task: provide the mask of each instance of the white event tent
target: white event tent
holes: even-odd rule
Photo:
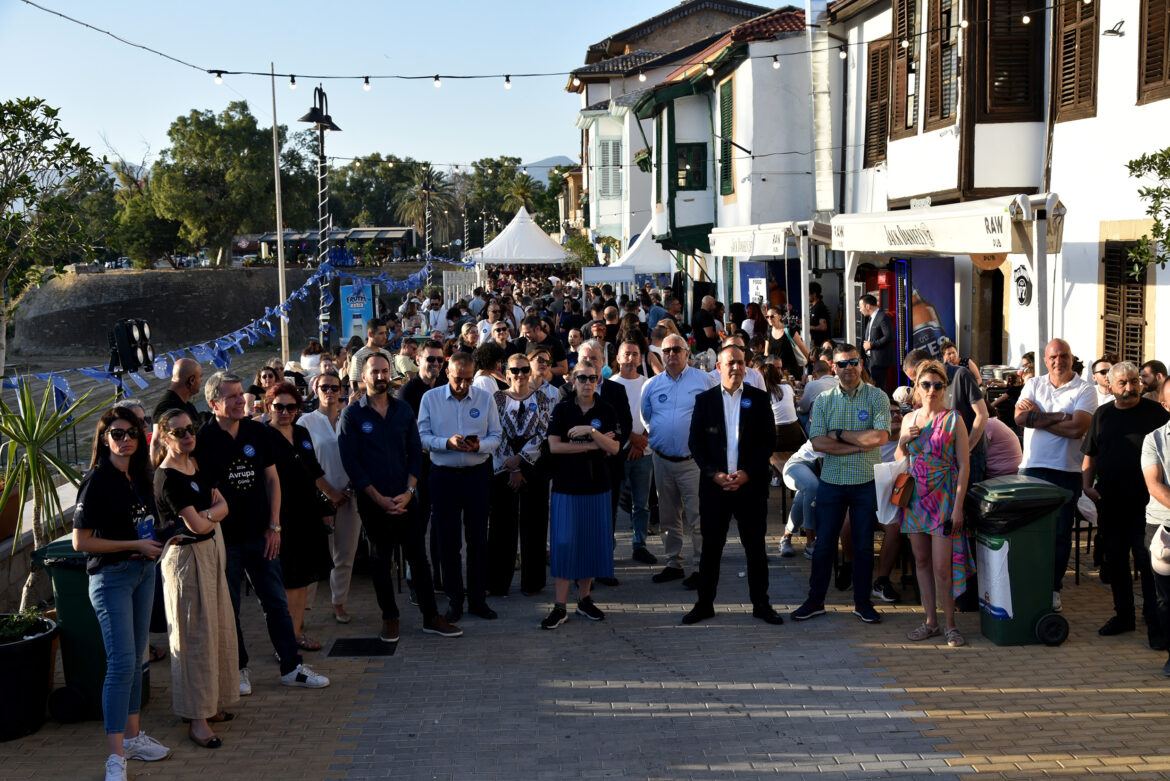
[[[672,274],[676,269],[676,261],[674,255],[653,239],[651,230],[647,228],[637,238],[625,253],[615,263],[611,264],[611,268],[629,268],[636,274]]]
[[[493,239],[477,252],[472,254],[477,265],[482,266],[489,264],[557,264],[566,262],[567,254],[563,248],[549,237],[534,221],[523,205],[509,224]]]

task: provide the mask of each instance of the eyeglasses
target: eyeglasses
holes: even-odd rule
[[[1094,375],[1106,375],[1111,370],[1109,369],[1101,369],[1103,370],[1098,370],[1093,372]]]
[[[169,434],[176,439],[182,439],[189,435],[193,437],[197,434],[197,426],[193,423],[187,426],[178,428],[170,429]]]
[[[510,374],[517,375],[526,375],[531,373],[531,366],[523,366],[521,367],[509,367],[508,370]]]
[[[323,384],[318,386],[318,391],[329,392],[339,392],[341,387],[340,385],[330,384],[327,385]]]
[[[860,361],[857,357],[852,359],[841,360],[835,361],[836,368],[843,369],[849,367],[857,367]]]
[[[429,356],[424,360],[428,364],[439,364],[443,363],[445,359],[440,356]]]
[[[685,352],[686,348],[679,346],[673,346],[669,347],[663,347],[662,350],[665,353],[678,353]]]
[[[945,383],[941,382],[920,381],[918,384],[921,389],[926,390],[932,390],[939,391],[945,388]]]
[[[508,330],[507,327],[502,327],[500,328],[495,328],[494,327],[493,332],[498,333],[507,333]]]
[[[599,375],[595,374],[580,374],[574,376],[575,381],[583,383],[589,382],[596,383],[599,379]]]
[[[294,403],[284,404],[273,402],[271,406],[273,410],[279,413],[292,413],[297,411],[298,405]]]
[[[116,442],[120,442],[126,438],[137,439],[140,434],[140,429],[133,427],[123,429],[119,428],[110,428],[107,433],[112,440]]]

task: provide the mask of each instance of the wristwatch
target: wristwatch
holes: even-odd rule
[[[280,533],[282,527],[278,524],[269,524],[268,529],[275,532]]]
[[[418,489],[417,490],[417,485],[413,486],[408,487],[408,490],[412,495],[413,496],[417,497]]]
[[[206,516],[208,523],[214,523],[213,519],[212,518],[212,514],[210,509],[209,508],[206,512]]]
[[[843,430],[836,430],[835,434],[835,438],[840,442],[845,443],[843,436]]]

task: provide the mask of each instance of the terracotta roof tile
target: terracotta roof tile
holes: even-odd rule
[[[639,50],[615,57],[576,69],[571,74],[575,76],[624,74],[662,56],[665,52],[646,50]]]
[[[731,31],[731,39],[737,42],[772,38],[778,34],[792,32],[803,32],[805,28],[804,11],[794,6],[784,6],[733,27]]]

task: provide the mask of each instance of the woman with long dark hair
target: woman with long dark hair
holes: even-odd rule
[[[140,730],[139,715],[142,697],[142,661],[147,647],[156,573],[155,561],[163,551],[156,534],[157,518],[145,430],[132,410],[117,407],[106,410],[97,422],[89,470],[80,485],[74,517],[73,547],[87,554],[90,600],[96,612],[106,652],[106,673],[102,694],[102,712],[110,753],[106,763],[106,779],[126,779],[125,759],[152,761],[168,758],[171,751]]]
[[[808,361],[809,349],[804,345],[801,335],[794,328],[786,323],[780,309],[773,306],[768,308],[766,318],[770,326],[766,333],[765,355],[773,362],[779,361],[782,367],[790,376],[797,377],[801,376],[801,365],[797,356],[797,350]]]

